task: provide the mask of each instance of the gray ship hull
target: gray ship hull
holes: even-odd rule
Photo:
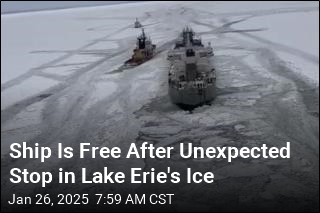
[[[178,105],[193,106],[197,106],[205,104],[210,102],[215,98],[216,94],[215,84],[211,84],[213,85],[208,85],[207,88],[203,88],[200,92],[199,89],[190,87],[189,88],[181,89],[180,90],[174,87],[169,87],[169,94],[170,98],[173,103]]]

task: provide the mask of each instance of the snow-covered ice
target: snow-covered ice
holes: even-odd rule
[[[75,146],[85,141],[97,146],[120,146],[124,152],[132,142],[139,144],[145,141],[161,146],[173,146],[178,149],[179,143],[183,142],[205,147],[214,146],[229,146],[246,147],[259,146],[264,143],[278,147],[286,141],[292,141],[292,158],[288,160],[264,159],[241,159],[233,164],[228,164],[222,159],[216,161],[208,159],[200,160],[182,159],[175,153],[173,159],[142,159],[94,160],[82,159],[65,161],[54,158],[46,160],[50,168],[55,168],[62,164],[71,170],[85,166],[90,173],[104,167],[128,173],[131,167],[166,169],[169,165],[173,170],[182,171],[189,167],[201,171],[213,171],[216,175],[215,184],[198,187],[182,183],[178,187],[174,185],[128,184],[116,185],[119,192],[152,190],[156,193],[167,189],[181,195],[174,211],[184,210],[184,204],[192,200],[195,206],[205,209],[231,211],[240,204],[250,210],[315,210],[318,204],[319,152],[319,2],[208,2],[144,2],[107,6],[5,15],[1,16],[1,142],[2,173],[9,174],[9,167],[19,167],[22,161],[12,161],[8,155],[9,143],[26,141],[30,144],[38,143],[55,149],[58,142],[68,146]],[[216,55],[211,59],[217,73],[217,97],[211,104],[196,108],[191,112],[183,110],[171,103],[168,96],[167,79],[169,64],[166,58],[166,51],[172,47],[174,40],[184,26],[191,26],[200,36],[205,44],[210,41]],[[139,19],[159,51],[154,58],[139,66],[123,70],[118,68],[131,56],[136,37],[142,30],[133,28],[135,17]],[[29,195],[35,191],[34,185],[12,187],[6,174],[1,184],[4,190],[22,192]],[[48,166],[35,161],[27,160],[23,162],[24,168],[46,170]],[[52,182],[51,189],[70,191],[78,189],[75,185],[62,186]],[[97,194],[102,186],[89,185],[83,190]],[[114,187],[105,184],[104,191],[113,191]],[[258,205],[260,209],[252,208],[252,202]]]
[[[271,48],[284,60],[293,65],[293,70],[304,76],[308,80],[319,85],[319,17],[319,11],[305,11],[307,12],[277,14],[269,16],[259,16],[248,19],[234,25],[234,29],[263,28],[266,30],[259,31],[251,34],[265,40],[261,45]]]
[[[3,92],[1,92],[1,110],[2,110],[11,105],[19,101],[27,98],[37,94],[40,92],[38,91],[43,91],[49,88],[58,84],[59,82],[54,80],[37,76],[33,76],[33,77],[27,79],[23,82],[20,84],[8,89]]]

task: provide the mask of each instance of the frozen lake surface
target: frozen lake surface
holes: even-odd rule
[[[60,193],[64,191],[75,192],[79,189],[92,194],[102,192],[124,193],[131,192],[174,193],[178,195],[175,205],[160,207],[156,211],[166,210],[229,211],[235,210],[264,211],[319,211],[319,2],[145,2],[137,4],[125,4],[100,7],[1,15],[1,160],[2,177],[1,186],[1,198],[2,210],[8,209],[5,192],[33,195],[33,193]],[[265,144],[281,147],[291,141],[291,159],[240,159],[230,164],[225,161],[181,159],[176,155],[171,159],[121,159],[117,160],[89,159],[58,159],[55,155],[44,163],[30,159],[13,160],[8,154],[10,144],[23,141],[48,146],[55,150],[58,143],[74,147],[76,156],[79,143],[88,142],[96,146],[119,146],[125,151],[132,142],[140,143],[147,141],[158,145],[179,147],[180,142],[192,143],[198,146],[225,146],[250,147]],[[186,25],[192,26],[201,37],[204,43],[211,42],[215,55],[212,60],[217,72],[217,85],[218,95],[212,104],[196,108],[192,113],[182,110],[170,103],[167,92],[167,76],[169,65],[165,55],[170,43]],[[60,184],[56,181],[50,184],[50,188],[40,188],[35,184],[12,185],[9,180],[9,170],[14,167],[27,168],[31,170],[57,172],[60,166],[80,176],[80,168],[86,167],[88,172],[100,171],[104,168],[129,173],[131,167],[151,168],[166,171],[167,166],[182,173],[189,167],[202,172],[212,171],[216,178],[214,184],[144,184],[98,185]],[[145,31],[163,51],[151,60],[137,67],[120,72],[115,72],[131,55],[140,29],[133,29],[133,22],[137,16],[145,26]],[[153,206],[144,206],[144,210],[155,210]],[[71,210],[81,210],[82,206],[73,206]],[[99,210],[97,206],[90,206],[92,211]],[[36,210],[37,206],[31,206],[28,211]],[[125,210],[132,210],[128,205]]]

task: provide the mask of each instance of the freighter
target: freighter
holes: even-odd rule
[[[170,62],[170,67],[168,75],[169,93],[170,98],[173,103],[182,106],[188,106],[193,107],[209,103],[215,98],[215,82],[216,80],[215,71],[210,62],[210,58],[213,54],[212,48],[210,44],[206,47],[202,44],[201,39],[195,38],[195,32],[190,28],[185,28],[180,35],[175,44],[174,49],[168,52],[168,59]]]

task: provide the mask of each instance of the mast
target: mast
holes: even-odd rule
[[[144,49],[145,48],[146,38],[145,33],[143,27],[142,29],[142,33],[138,38],[138,48],[140,49]]]

